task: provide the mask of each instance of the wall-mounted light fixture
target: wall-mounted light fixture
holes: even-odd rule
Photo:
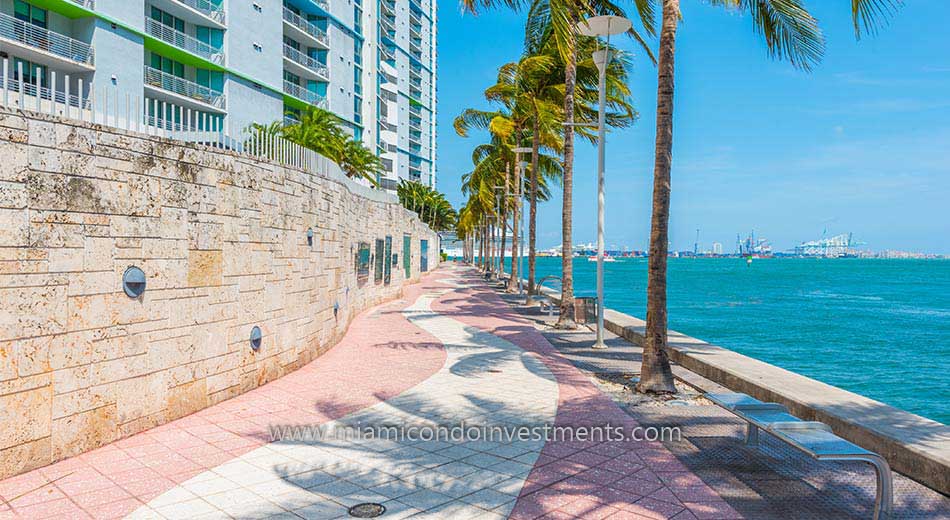
[[[146,277],[144,272],[136,266],[130,266],[124,273],[122,278],[123,284],[123,289],[126,295],[132,298],[138,298],[146,291]]]
[[[253,351],[257,352],[260,348],[262,343],[262,334],[261,330],[259,326],[255,326],[251,329],[250,338],[250,345]]]
[[[314,234],[312,228],[308,228],[306,233],[308,246],[312,246],[313,244],[313,238]]]

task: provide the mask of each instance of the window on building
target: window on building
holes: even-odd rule
[[[203,86],[210,88],[217,91],[223,91],[223,73],[219,71],[213,71],[205,69],[196,69],[196,83]]]
[[[196,26],[196,39],[216,49],[220,49],[223,44],[223,32],[222,30],[204,26]]]
[[[295,85],[301,85],[301,78],[297,75],[289,71],[284,70],[283,75],[284,80],[291,83]]]
[[[285,35],[283,38],[283,42],[287,45],[296,50],[300,50],[301,46],[300,43]]]
[[[48,22],[48,14],[47,10],[37,7],[22,0],[14,0],[14,10],[15,18],[42,28],[47,28]]]
[[[23,76],[22,81],[30,85],[35,85],[38,80],[42,88],[48,87],[48,70],[46,66],[18,58],[14,58],[12,63],[13,71],[13,76],[15,80],[20,80],[18,71],[22,68]]]
[[[180,78],[185,78],[184,64],[155,53],[151,53],[150,58],[150,66],[153,68]]]
[[[151,9],[150,15],[152,19],[162,24],[172,28],[180,32],[185,32],[185,21],[176,17],[153,6]]]

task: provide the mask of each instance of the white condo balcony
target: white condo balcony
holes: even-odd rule
[[[216,3],[209,0],[149,0],[150,4],[155,6],[166,12],[193,24],[198,25],[210,26],[219,29],[226,29],[226,14],[222,0]]]
[[[313,46],[325,49],[329,49],[329,38],[325,31],[306,19],[284,6],[283,11],[283,20],[286,28],[294,39],[308,41],[314,44]]]
[[[145,29],[148,34],[167,43],[217,64],[223,64],[224,60],[224,54],[220,48],[214,47],[191,36],[159,22],[149,17],[145,17]]]
[[[162,99],[187,108],[210,111],[224,112],[226,108],[226,99],[222,92],[198,84],[180,77],[146,66],[144,73],[145,88],[151,98]]]
[[[59,33],[48,30],[4,14],[0,14],[0,48],[5,47],[16,48],[16,56],[35,63],[47,65],[55,65],[57,69],[65,72],[94,70],[95,55],[93,47],[89,44]]]
[[[322,108],[326,108],[326,101],[325,97],[315,92],[310,91],[303,87],[286,80],[284,80],[284,93],[311,104]]]
[[[290,66],[291,70],[295,71],[298,75],[312,77],[327,82],[329,81],[329,72],[328,68],[317,60],[300,51],[284,43],[284,52],[283,52],[285,63]]]
[[[95,8],[95,4],[94,0],[70,0],[74,3],[90,10],[94,10]]]

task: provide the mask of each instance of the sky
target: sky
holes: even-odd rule
[[[950,30],[950,2],[943,0],[912,0],[875,36],[855,40],[847,2],[823,0],[806,1],[825,32],[828,47],[822,64],[809,74],[795,69],[789,64],[769,58],[748,17],[710,5],[700,0],[682,0],[683,17],[677,40],[670,238],[675,250],[692,250],[698,228],[700,250],[720,241],[725,251],[734,251],[737,234],[768,238],[778,252],[802,242],[848,232],[872,250],[895,249],[950,254]],[[482,95],[485,88],[494,83],[498,66],[517,59],[523,50],[523,16],[499,9],[474,16],[460,11],[456,0],[439,0],[437,185],[457,208],[465,201],[460,191],[460,177],[471,170],[471,149],[488,137],[475,131],[465,139],[455,134],[451,122],[464,108],[491,108]],[[642,51],[626,40],[619,46],[635,54],[630,86],[640,118],[634,126],[608,134],[606,177],[606,241],[609,249],[648,247],[655,131],[656,69]],[[596,235],[596,148],[580,142],[575,160],[574,243],[594,242]],[[554,199],[539,206],[538,241],[540,249],[560,244],[560,189]]]

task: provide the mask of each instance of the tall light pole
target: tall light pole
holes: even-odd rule
[[[577,27],[578,33],[590,37],[606,37],[606,45],[593,53],[592,57],[599,72],[598,149],[598,186],[597,273],[597,321],[596,340],[592,348],[597,349],[607,348],[604,342],[604,260],[605,252],[604,229],[604,211],[605,195],[604,191],[605,145],[606,70],[612,56],[609,45],[610,36],[628,31],[632,26],[631,20],[623,17],[606,15],[593,17],[581,21]]]
[[[519,159],[516,166],[520,174],[515,176],[518,184],[515,188],[517,210],[516,212],[520,220],[518,228],[518,257],[517,261],[518,267],[518,295],[523,294],[523,288],[522,279],[524,275],[522,260],[524,247],[523,241],[524,235],[524,216],[522,211],[523,187],[524,182],[523,177],[528,163],[522,157],[533,152],[532,147],[517,147],[512,150]],[[513,247],[512,253],[514,257],[515,252]]]
[[[507,219],[502,217],[502,210],[503,204],[508,204],[502,191],[505,189],[504,186],[494,186],[493,188],[497,205],[498,206],[496,216],[496,227],[500,226],[502,230],[502,237],[505,234],[507,225]],[[501,280],[504,274],[504,245],[502,242],[499,246],[498,262],[496,279]]]

